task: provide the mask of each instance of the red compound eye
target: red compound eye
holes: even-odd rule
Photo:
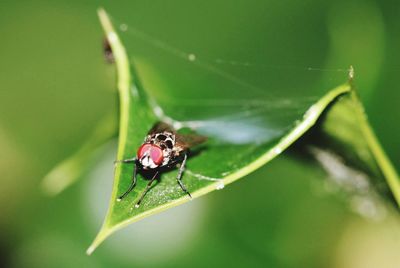
[[[149,153],[152,160],[156,165],[161,165],[163,161],[163,153],[162,149],[158,146],[153,144],[149,144],[148,143],[141,145],[137,153],[137,158],[140,159],[147,153]]]
[[[150,156],[153,161],[156,165],[161,165],[161,164],[163,161],[163,152],[161,148],[155,145],[152,145],[151,147]]]
[[[137,152],[137,158],[140,159],[144,156],[145,153],[151,149],[152,145],[150,144],[142,144],[139,148]]]

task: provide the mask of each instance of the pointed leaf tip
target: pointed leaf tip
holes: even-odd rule
[[[354,77],[355,73],[353,65],[350,65],[348,75],[348,79],[350,83],[354,80]]]

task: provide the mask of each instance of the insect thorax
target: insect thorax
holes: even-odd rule
[[[154,144],[158,146],[162,149],[163,153],[163,157],[164,157],[162,166],[164,166],[168,164],[173,158],[178,156],[180,152],[175,149],[176,139],[175,134],[167,131],[163,131],[165,132],[157,133],[153,133],[146,136],[145,143],[147,143]]]

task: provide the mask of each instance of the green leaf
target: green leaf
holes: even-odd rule
[[[393,196],[399,204],[400,197],[398,176],[379,145],[366,120],[360,104],[353,90],[350,82],[334,88],[317,99],[311,98],[301,100],[298,94],[291,92],[290,107],[296,107],[296,112],[285,114],[285,102],[280,103],[281,108],[273,112],[278,117],[268,121],[261,116],[253,120],[245,115],[230,117],[220,117],[209,120],[176,121],[166,115],[172,114],[176,117],[199,117],[192,108],[190,115],[184,114],[172,104],[163,106],[166,112],[161,109],[138,81],[139,77],[143,78],[146,89],[151,87],[146,77],[156,77],[144,62],[136,58],[141,68],[134,70],[125,49],[104,10],[100,10],[99,14],[101,22],[112,48],[118,73],[118,87],[120,98],[120,113],[118,159],[132,158],[149,129],[160,119],[176,126],[189,126],[210,137],[206,146],[195,155],[189,158],[183,180],[194,199],[215,190],[220,189],[250,173],[270,161],[303,136],[305,147],[329,170],[329,163],[323,159],[323,151],[328,150],[333,154],[345,155],[346,161],[343,165],[348,165],[362,173],[376,179],[377,191],[391,200]],[[91,254],[98,245],[111,234],[127,225],[154,214],[191,200],[180,188],[176,182],[177,169],[163,173],[160,180],[148,192],[139,208],[132,208],[148,182],[139,175],[136,187],[123,201],[117,203],[117,197],[127,189],[131,181],[133,166],[128,164],[118,164],[115,168],[114,184],[109,207],[103,226],[86,253]],[[140,34],[145,40],[190,60],[197,66],[229,81],[251,89],[256,88],[223,71],[212,67],[197,59],[194,55],[188,54],[182,55],[164,44]],[[191,80],[182,76],[183,83]],[[170,101],[174,102],[174,97],[165,97]],[[314,130],[305,135],[314,125]],[[195,106],[196,100],[188,104]],[[315,90],[313,96],[321,93]],[[217,96],[220,92],[212,92]]]
[[[353,89],[352,91],[340,97],[323,115],[317,127],[308,133],[305,138],[307,146],[312,149],[310,150],[315,157],[328,172],[333,177],[340,179],[346,179],[351,189],[347,189],[358,194],[368,195],[369,194],[380,193],[383,198],[390,200],[397,208],[400,203],[400,186],[398,174],[387,157],[368,123],[363,107],[356,93]]]

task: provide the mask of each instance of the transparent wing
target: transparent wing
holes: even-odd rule
[[[172,126],[166,123],[159,121],[161,122],[158,122],[152,127],[148,133],[148,134],[161,133],[165,131],[169,132],[174,133],[176,132]]]
[[[180,134],[176,134],[176,146],[180,147],[184,150],[195,146],[204,143],[207,139],[207,137],[195,134],[190,134],[184,135]]]

